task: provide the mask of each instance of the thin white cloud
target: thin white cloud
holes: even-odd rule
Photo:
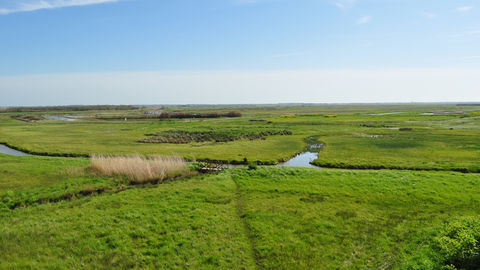
[[[362,17],[357,20],[357,24],[364,24],[369,23],[372,19],[372,17],[370,16],[364,16]]]
[[[354,6],[356,2],[356,0],[338,0],[333,2],[333,4],[337,7],[342,10],[345,10]]]
[[[339,2],[335,2],[334,4],[339,8],[343,10],[345,9],[345,5]]]
[[[118,2],[120,0],[27,0],[23,1],[17,1],[13,7],[6,8],[0,7],[0,15],[4,15],[13,13],[34,11],[38,10],[47,9],[52,9],[68,7],[81,6]]]
[[[462,12],[467,12],[473,9],[473,6],[466,6],[462,7],[458,7],[457,10],[457,11]]]
[[[434,13],[430,12],[423,12],[422,15],[429,19],[434,19],[438,17],[438,15]]]

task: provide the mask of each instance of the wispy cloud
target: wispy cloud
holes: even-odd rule
[[[12,7],[0,7],[0,15],[4,15],[13,13],[34,11],[38,10],[47,9],[52,9],[68,7],[81,6],[93,5],[98,4],[118,2],[120,0],[25,0],[23,1],[16,1]]]
[[[362,17],[357,20],[357,24],[364,24],[369,23],[372,19],[372,17],[370,16],[364,16]]]
[[[333,2],[333,4],[337,7],[342,10],[345,10],[354,6],[356,1],[357,0],[338,0]]]
[[[471,6],[466,6],[462,7],[458,7],[456,10],[460,12],[467,12],[473,9],[475,7]]]
[[[438,17],[438,15],[434,13],[430,12],[423,12],[422,15],[429,19],[434,19]]]

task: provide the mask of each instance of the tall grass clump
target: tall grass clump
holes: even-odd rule
[[[105,176],[123,176],[128,178],[131,183],[140,184],[144,183],[159,182],[167,179],[189,174],[190,171],[186,161],[180,157],[152,156],[154,157],[134,156],[122,156],[118,157],[99,155],[93,155],[91,158],[91,168],[98,173]]]

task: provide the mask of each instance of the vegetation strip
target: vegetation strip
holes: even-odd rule
[[[146,143],[162,143],[185,144],[193,142],[230,142],[243,139],[253,140],[260,139],[264,140],[269,136],[273,136],[278,135],[282,136],[294,134],[290,131],[286,130],[274,130],[256,131],[234,130],[216,131],[218,130],[200,131],[174,130],[169,130],[150,134],[146,134],[146,136],[150,136],[150,138],[139,140],[139,142]]]
[[[96,119],[103,120],[118,120],[131,119],[129,120],[135,119],[139,120],[140,119],[198,119],[219,118],[223,117],[232,118],[237,118],[243,115],[239,112],[229,112],[225,113],[211,112],[207,113],[173,112],[161,112],[163,113],[155,114],[133,115],[112,116],[108,117],[96,117]]]
[[[26,106],[22,107],[8,107],[0,108],[0,113],[13,112],[35,112],[58,111],[79,111],[102,110],[132,110],[140,108],[136,106],[124,105],[85,105],[83,106],[44,106],[30,107]]]
[[[23,114],[15,114],[17,115],[12,115],[11,118],[20,121],[30,123],[42,120],[44,119],[43,117],[39,115]]]

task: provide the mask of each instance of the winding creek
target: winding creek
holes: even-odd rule
[[[318,158],[318,153],[325,145],[317,143],[315,144],[309,144],[306,151],[299,154],[287,161],[274,166],[285,167],[296,167],[313,168],[320,169],[322,168],[309,163]],[[0,144],[0,153],[15,156],[32,156],[32,155],[13,149],[5,145]],[[221,165],[221,167],[229,169],[242,167],[246,167],[248,165],[233,165],[227,164],[229,165]]]

